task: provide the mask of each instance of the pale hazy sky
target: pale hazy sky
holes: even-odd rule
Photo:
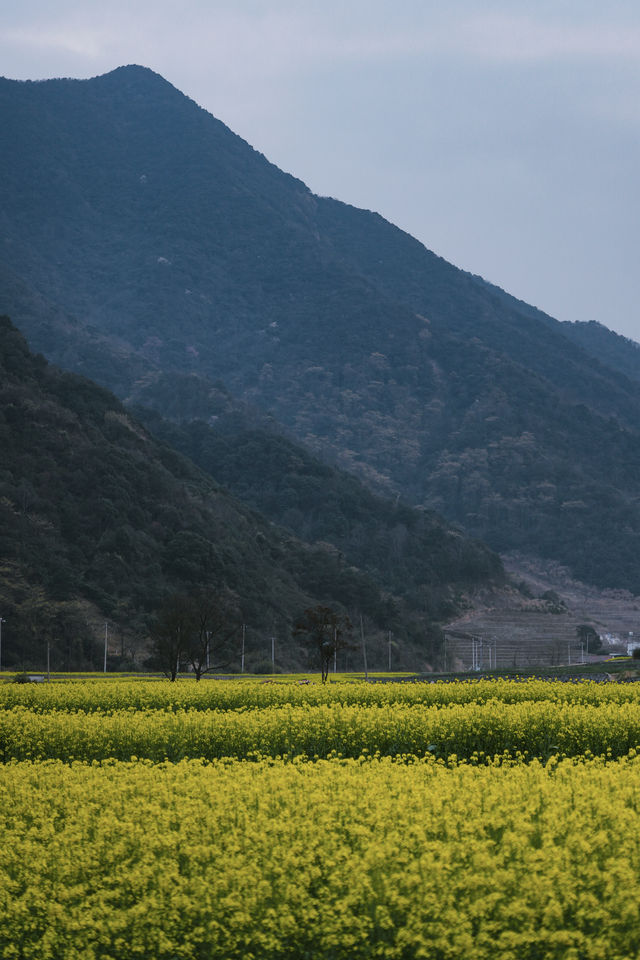
[[[595,320],[640,341],[640,3],[636,0],[528,0],[270,0],[19,0],[0,0],[0,74],[14,79],[95,76],[123,64],[138,63],[154,69],[284,169],[303,179],[314,192],[377,211],[456,265],[480,275],[562,320]]]

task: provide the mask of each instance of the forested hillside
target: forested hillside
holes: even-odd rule
[[[93,625],[108,620],[126,648],[143,648],[149,636],[149,623],[167,596],[200,588],[232,595],[247,627],[253,662],[269,653],[264,636],[277,635],[280,664],[302,664],[302,654],[291,634],[291,624],[304,608],[321,602],[364,617],[372,632],[394,630],[408,660],[424,665],[438,653],[437,621],[456,607],[456,596],[463,588],[501,574],[500,562],[483,548],[433,522],[423,532],[412,590],[392,590],[375,570],[370,574],[344,558],[332,544],[311,546],[242,505],[183,456],[155,440],[112,394],[82,377],[51,367],[42,356],[30,354],[24,339],[6,317],[0,320],[0,436],[3,456],[0,471],[0,613],[6,621],[2,649],[3,665],[42,663],[47,640],[58,668],[95,666],[100,662]],[[436,569],[443,558],[449,561],[448,569]]]
[[[561,561],[589,582],[640,592],[639,553],[640,386],[635,345],[591,330],[571,329],[473,276],[460,271],[375,214],[315,196],[298,180],[285,174],[159,76],[141,67],[125,67],[89,81],[0,82],[7,148],[0,156],[3,244],[0,255],[7,281],[0,308],[12,313],[31,344],[66,367],[88,374],[130,401],[143,401],[152,391],[155,409],[178,420],[216,417],[227,402],[257,408],[327,462],[350,470],[375,490],[444,515],[498,550],[513,548]],[[297,509],[295,490],[291,504],[277,507],[282,516]]]
[[[232,421],[213,428],[199,419],[177,425],[147,411],[135,410],[149,429],[166,443],[183,453],[240,499],[306,541],[331,543],[350,565],[357,566],[392,593],[409,601],[410,605],[440,618],[451,611],[450,584],[475,584],[487,581],[500,582],[503,576],[498,557],[485,546],[452,529],[436,514],[372,494],[357,478],[320,462],[298,444],[264,429],[237,428]]]

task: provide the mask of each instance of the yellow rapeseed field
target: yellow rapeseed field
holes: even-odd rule
[[[289,704],[317,705],[331,703],[359,705],[420,704],[437,706],[497,700],[507,703],[543,701],[593,704],[631,702],[640,703],[640,684],[599,683],[591,681],[567,683],[538,679],[514,680],[485,678],[455,682],[428,682],[368,683],[361,681],[322,684],[318,682],[268,681],[245,677],[237,680],[204,680],[199,683],[192,681],[104,680],[98,679],[36,684],[0,683],[0,709],[23,705],[41,713],[53,709],[91,711],[107,711],[125,709],[190,710],[259,708]]]
[[[640,953],[640,697],[632,685],[473,682],[468,684],[344,685],[344,690],[289,684],[170,684],[127,681],[0,687],[0,923],[0,956],[5,960],[342,960],[364,958],[451,960],[635,960]]]
[[[508,702],[493,700],[482,703],[452,704],[441,706],[390,704],[378,706],[345,705],[337,702],[318,705],[291,705],[235,710],[114,710],[107,713],[53,710],[39,713],[18,705],[0,712],[0,761],[28,759],[88,760],[114,758],[126,760],[133,755],[157,761],[178,759],[264,756],[357,757],[364,753],[394,756],[432,754],[443,758],[504,755],[545,758],[555,753],[571,756],[589,754],[617,757],[640,745],[640,702],[605,702],[599,705],[545,701]]]

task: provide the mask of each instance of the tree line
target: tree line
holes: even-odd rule
[[[244,626],[241,613],[233,594],[200,590],[187,594],[174,594],[168,597],[158,614],[151,628],[151,655],[145,665],[161,670],[171,681],[175,681],[180,671],[190,670],[198,682],[204,674],[228,671],[237,663],[237,639],[242,638],[242,670],[244,670]],[[336,660],[338,653],[352,647],[352,625],[348,616],[323,605],[308,608],[294,621],[292,633],[305,650],[310,666],[320,670],[322,682],[326,682],[331,666]]]

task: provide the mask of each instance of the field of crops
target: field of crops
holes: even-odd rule
[[[379,958],[463,960],[630,960],[640,955],[640,685],[486,681],[450,684],[312,684],[220,681],[175,683],[131,681],[0,686],[0,957],[46,960],[235,960]]]
[[[21,705],[39,713],[54,710],[93,712],[124,710],[236,710],[283,705],[316,705],[334,703],[357,705],[414,704],[441,706],[450,704],[481,703],[493,700],[509,703],[544,701],[600,705],[604,703],[640,703],[640,690],[636,684],[584,682],[568,683],[531,679],[521,681],[484,679],[455,682],[434,682],[368,683],[361,681],[322,684],[317,682],[283,681],[263,681],[248,677],[241,679],[220,681],[182,682],[98,679],[89,681],[43,684],[0,683],[0,709]]]

